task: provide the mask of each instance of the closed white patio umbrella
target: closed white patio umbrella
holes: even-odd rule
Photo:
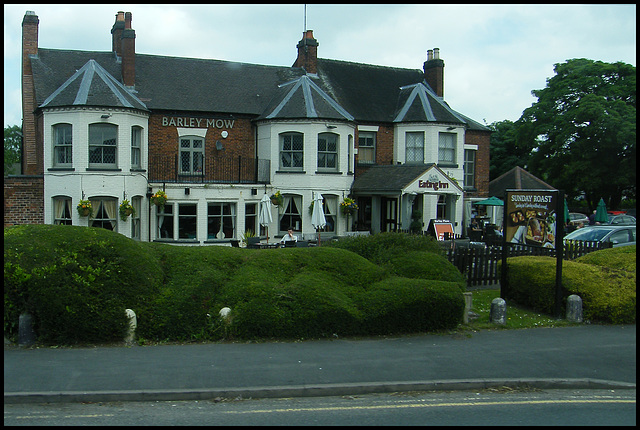
[[[262,198],[260,203],[259,216],[259,221],[260,225],[266,228],[267,236],[267,244],[269,241],[268,225],[272,222],[271,207],[271,201],[268,195],[265,193]]]
[[[311,221],[318,234],[318,245],[320,245],[320,234],[319,229],[324,228],[326,224],[326,221],[323,208],[323,198],[322,193],[316,192],[314,198],[314,202]]]

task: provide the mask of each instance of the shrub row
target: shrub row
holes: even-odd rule
[[[562,268],[563,306],[566,306],[566,298],[572,294],[580,295],[583,302],[583,315],[585,319],[593,321],[618,324],[633,324],[636,320],[636,273],[635,268],[636,246],[630,246],[603,250],[594,252],[573,261],[564,261]],[[553,314],[555,305],[555,285],[556,259],[551,257],[538,257],[524,256],[507,259],[507,278],[508,286],[505,298],[538,311]]]
[[[302,338],[418,332],[454,328],[462,320],[464,280],[454,267],[441,256],[438,245],[418,236],[398,235],[374,235],[357,244],[361,253],[369,250],[371,261],[340,247],[345,243],[338,242],[335,246],[301,249],[252,250],[227,247],[180,247],[163,244],[136,242],[108,230],[71,226],[30,225],[5,228],[4,332],[7,337],[16,339],[18,315],[23,312],[31,312],[39,339],[43,343],[67,344],[118,341],[124,337],[127,322],[123,309],[130,308],[136,312],[139,338],[150,340],[213,340],[231,337],[239,339],[274,338]],[[222,320],[217,313],[224,307],[232,308],[231,321]]]

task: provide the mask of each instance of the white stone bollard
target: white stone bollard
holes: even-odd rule
[[[566,319],[573,322],[583,322],[582,302],[581,298],[577,295],[573,294],[567,298]]]
[[[224,321],[229,322],[230,318],[230,314],[231,310],[229,307],[223,307],[219,312],[221,319],[226,320]]]
[[[469,322],[469,313],[472,307],[472,293],[470,292],[465,292],[463,294],[465,302],[465,306],[463,318],[463,323],[466,323],[465,324]]]
[[[136,315],[134,311],[130,309],[126,309],[125,312],[129,320],[129,327],[127,331],[127,334],[125,338],[125,342],[129,343],[133,343],[135,339],[135,331],[137,327],[137,319]]]
[[[500,298],[496,298],[491,301],[490,318],[490,322],[492,323],[504,325],[506,324],[506,303],[504,299]]]

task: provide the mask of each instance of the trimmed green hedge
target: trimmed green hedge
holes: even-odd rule
[[[162,276],[162,270],[157,259],[150,255],[143,245],[107,230],[72,226],[27,225],[4,228],[4,334],[14,338],[18,329],[19,313],[28,312],[33,315],[34,327],[42,341],[54,343],[72,343],[84,341],[103,342],[123,339],[128,323],[124,312],[125,308],[144,309],[158,290]]]
[[[232,337],[238,339],[278,338],[303,338],[419,332],[455,328],[462,319],[464,279],[441,255],[438,244],[399,235],[367,238],[376,244],[374,263],[339,246],[266,250],[255,250],[216,246],[184,247],[153,243],[140,243],[104,229],[69,226],[28,225],[5,228],[4,333],[15,340],[19,313],[28,312],[33,315],[35,329],[41,342],[63,344],[122,341],[126,327],[125,308],[132,308],[137,316],[139,340],[214,340]],[[224,306],[232,309],[230,321],[220,319],[219,312]],[[403,255],[402,246],[408,246]]]
[[[562,266],[563,308],[566,304],[566,298],[572,294],[580,295],[583,302],[583,315],[586,320],[618,324],[632,324],[636,322],[636,298],[635,245],[593,252],[573,261],[564,261]],[[551,257],[542,257],[522,256],[508,259],[507,279],[508,283],[507,294],[505,298],[538,311],[553,314],[555,306],[555,283],[556,259]]]

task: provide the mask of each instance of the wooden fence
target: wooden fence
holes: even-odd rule
[[[502,258],[502,245],[482,246],[474,246],[470,244],[459,245],[452,241],[445,247],[445,257],[453,264],[466,276],[468,285],[487,285],[499,282],[501,274],[497,270],[498,263]],[[583,241],[573,241],[565,245],[563,259],[571,260],[595,251],[612,247],[612,243],[606,243]],[[555,257],[557,253],[555,249],[508,244],[507,249],[507,257],[512,257],[526,255],[539,255]]]

